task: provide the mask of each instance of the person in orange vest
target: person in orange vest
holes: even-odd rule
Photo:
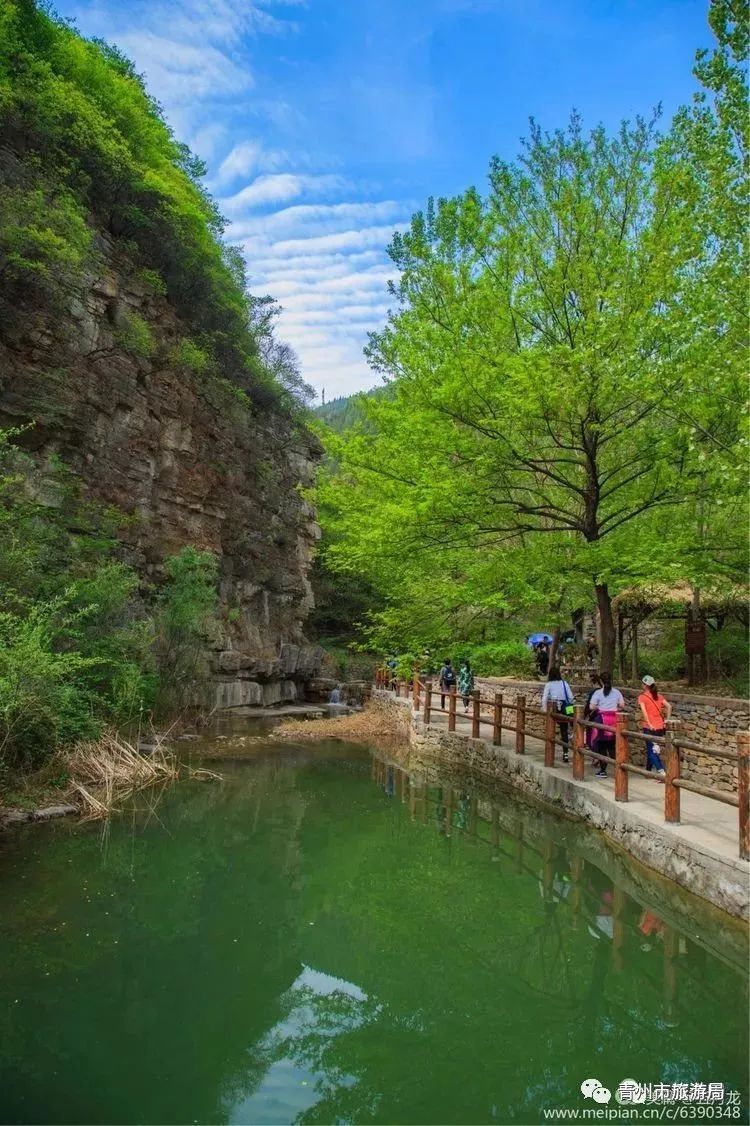
[[[665,736],[665,723],[671,716],[672,706],[658,691],[655,680],[652,676],[646,675],[641,679],[645,690],[638,696],[638,703],[642,717],[644,735]],[[665,768],[656,746],[651,740],[646,740],[647,770],[655,770],[661,775],[665,775]]]

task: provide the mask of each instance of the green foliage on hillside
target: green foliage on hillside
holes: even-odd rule
[[[360,397],[356,395],[339,397],[332,400],[315,408],[314,414],[333,430],[339,432],[349,428],[361,420],[362,416],[360,405]]]
[[[133,723],[152,710],[163,716],[200,697],[201,673],[197,652],[216,615],[216,560],[211,554],[186,548],[167,562],[165,586],[158,597],[142,589],[135,571],[118,558],[117,536],[123,521],[121,513],[84,502],[75,482],[62,464],[47,466],[44,474],[10,443],[17,435],[0,433],[0,585],[3,595],[0,617],[0,789],[12,771],[37,767],[59,748],[82,738],[95,738],[103,726]]]
[[[3,188],[0,203],[0,321],[16,315],[20,307],[66,299],[84,269],[96,263],[94,228],[110,236],[168,296],[195,338],[195,345],[220,375],[244,389],[255,405],[291,407],[304,388],[295,367],[274,372],[267,361],[269,325],[265,303],[249,297],[241,253],[223,241],[224,222],[200,181],[205,168],[174,135],[131,62],[116,49],[100,41],[88,41],[34,0],[2,0],[0,7],[0,143],[10,155],[0,165]],[[137,333],[136,346],[145,346],[143,331]]]

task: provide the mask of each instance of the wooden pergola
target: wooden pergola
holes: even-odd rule
[[[636,586],[622,592],[613,600],[613,608],[617,616],[618,643],[621,678],[627,678],[626,657],[629,648],[632,678],[638,680],[638,625],[650,616],[660,619],[685,620],[685,647],[688,683],[692,685],[705,681],[707,672],[706,659],[706,621],[715,618],[720,625],[728,617],[735,617],[747,626],[750,601],[750,588],[734,584],[700,590],[684,579],[674,584],[653,584]]]

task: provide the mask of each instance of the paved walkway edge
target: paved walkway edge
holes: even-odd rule
[[[485,740],[447,732],[444,728],[424,724],[421,717],[413,712],[410,701],[393,697],[390,693],[373,691],[372,704],[389,709],[398,708],[412,748],[427,757],[466,774],[495,779],[555,809],[562,809],[600,830],[642,863],[733,916],[747,920],[750,916],[750,865],[745,861],[725,857],[705,846],[690,841],[678,826],[659,825],[641,816],[627,803],[619,803],[596,791],[505,746],[495,747]]]

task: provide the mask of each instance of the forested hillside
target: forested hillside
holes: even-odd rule
[[[316,407],[314,413],[327,427],[336,432],[342,432],[362,421],[365,416],[363,400],[383,398],[391,395],[390,388],[387,385],[376,387],[369,391],[336,398]]]
[[[0,773],[44,760],[56,747],[98,734],[103,724],[173,714],[187,705],[272,702],[296,695],[295,679],[310,674],[301,625],[312,603],[307,573],[316,531],[313,513],[298,486],[310,484],[319,450],[300,407],[309,397],[292,352],[274,337],[275,305],[247,292],[243,257],[223,239],[223,220],[202,184],[203,166],[173,134],[131,63],[114,47],[84,38],[33,0],[4,0],[0,6],[0,428],[0,769]]]
[[[316,407],[314,413],[332,429],[338,431],[345,430],[361,417],[361,412],[358,405],[358,400],[356,396],[342,396]]]

